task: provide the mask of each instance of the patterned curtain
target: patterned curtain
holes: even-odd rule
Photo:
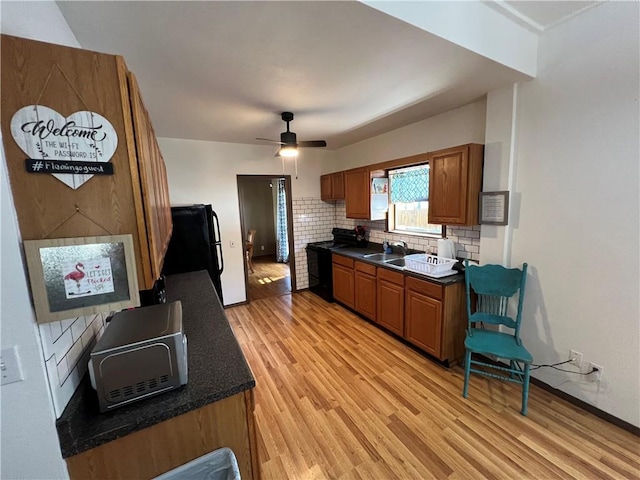
[[[390,172],[389,177],[391,203],[407,203],[424,201],[428,201],[429,191],[429,168],[427,164],[424,166],[407,168]]]
[[[289,251],[288,240],[287,221],[286,202],[285,179],[277,179],[277,200],[276,223],[277,262],[283,263],[287,263],[289,259]]]

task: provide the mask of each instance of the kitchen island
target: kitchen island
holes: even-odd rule
[[[167,301],[181,300],[183,309],[183,326],[188,342],[188,383],[178,389],[100,414],[96,392],[92,388],[87,374],[57,423],[62,455],[66,459],[70,478],[151,478],[223,446],[231,448],[236,454],[242,479],[259,478],[255,429],[253,391],[255,380],[230,326],[207,272],[202,271],[169,276],[166,280]]]

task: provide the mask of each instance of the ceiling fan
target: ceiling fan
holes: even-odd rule
[[[289,124],[294,118],[294,114],[290,112],[282,112],[281,116],[282,120],[286,122],[287,126],[286,132],[282,132],[280,136],[280,141],[273,140],[265,138],[256,138],[256,140],[260,140],[267,141],[281,145],[280,149],[276,152],[275,156],[294,157],[298,155],[298,148],[317,147],[326,147],[326,140],[301,141],[297,141],[296,133],[290,131]]]

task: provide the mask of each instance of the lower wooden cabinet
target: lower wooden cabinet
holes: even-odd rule
[[[353,266],[354,266],[354,260],[338,255],[332,255],[333,295],[336,300],[351,308],[355,308],[355,278]]]
[[[393,333],[401,337],[432,356],[447,363],[460,361],[464,355],[464,343],[466,324],[465,284],[461,282],[449,284],[442,284],[421,279],[409,274],[389,268],[379,267],[334,253],[332,257],[333,261],[333,295],[335,300],[352,309]]]
[[[465,285],[461,282],[444,286],[412,277],[407,277],[405,287],[405,339],[442,361],[458,361],[464,356],[464,342],[466,323]]]
[[[378,268],[377,285],[377,322],[381,325],[397,335],[402,336],[404,332],[405,313],[404,310],[404,275],[398,272],[394,272],[383,268]]]
[[[376,267],[372,265],[361,262],[355,261],[354,269],[355,281],[355,310],[371,320],[376,321]]]
[[[416,291],[408,289],[406,292],[406,327],[405,338],[410,342],[431,354],[439,358],[441,356],[442,304],[440,301]]]
[[[66,459],[70,480],[91,479],[119,480],[152,478],[217,449],[223,447],[229,447],[235,454],[242,479],[259,480],[260,476],[254,408],[253,390],[243,392],[114,440]]]

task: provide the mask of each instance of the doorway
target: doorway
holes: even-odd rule
[[[238,175],[237,179],[240,216],[245,262],[245,286],[247,302],[291,293],[295,284],[295,268],[291,190],[291,176],[257,175]],[[247,242],[252,235],[254,242]]]

